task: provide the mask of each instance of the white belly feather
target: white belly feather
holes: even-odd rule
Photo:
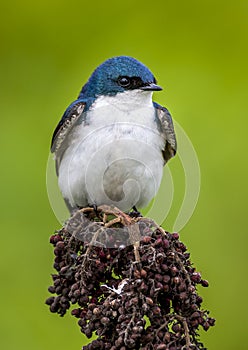
[[[162,151],[165,141],[158,132],[155,117],[155,111],[152,104],[151,93],[130,91],[114,97],[99,97],[87,114],[87,124],[79,124],[70,135],[70,145],[64,154],[59,169],[59,185],[63,195],[69,202],[72,207],[91,205],[112,204],[124,211],[131,209],[135,204],[138,208],[146,206],[155,195],[159,187],[162,178],[163,162]]]

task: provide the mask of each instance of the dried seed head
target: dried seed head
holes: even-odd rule
[[[82,333],[90,339],[94,333],[98,336],[81,349],[86,350],[98,349],[107,350],[141,349],[174,350],[184,349],[186,340],[191,344],[191,349],[203,350],[204,347],[196,335],[200,327],[207,331],[214,324],[215,320],[209,317],[207,311],[201,310],[202,299],[197,293],[197,284],[208,287],[208,281],[201,279],[201,274],[192,267],[192,263],[189,259],[190,255],[183,243],[179,241],[179,233],[170,234],[158,228],[152,220],[145,218],[134,219],[125,214],[121,216],[121,220],[113,221],[113,217],[103,210],[97,212],[91,210],[87,213],[73,216],[61,230],[49,239],[54,248],[54,266],[57,272],[52,275],[53,283],[48,290],[53,295],[46,300],[51,312],[64,316],[71,304],[75,304],[71,314],[78,319],[78,324]],[[128,220],[133,220],[140,231],[141,238],[138,246],[127,245],[128,239]],[[116,247],[104,247],[104,241],[99,245],[89,244],[99,228],[99,221],[104,232],[103,238],[111,242],[115,241]],[[72,227],[76,230],[80,227],[80,235],[73,235],[72,231],[67,229]],[[105,221],[108,225],[107,229],[103,229]],[[117,235],[119,240],[117,244]]]

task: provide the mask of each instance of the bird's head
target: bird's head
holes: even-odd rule
[[[98,66],[82,89],[80,96],[89,97],[95,97],[103,95],[108,95],[113,96],[119,93],[136,89],[142,91],[158,91],[163,89],[157,85],[155,77],[147,67],[134,58],[126,56],[118,56],[107,60]]]

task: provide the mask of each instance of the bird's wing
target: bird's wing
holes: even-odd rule
[[[168,110],[164,107],[163,107],[156,103],[154,103],[154,108],[155,106],[158,121],[159,131],[163,134],[165,141],[165,145],[163,151],[163,155],[165,162],[165,163],[176,154],[177,146],[176,138],[172,119],[170,114]]]
[[[86,103],[84,101],[80,101],[76,100],[67,109],[62,117],[55,130],[53,134],[51,146],[51,153],[55,153],[56,165],[56,170],[58,174],[59,165],[62,158],[64,152],[68,146],[68,135],[71,131],[82,114],[85,108]]]

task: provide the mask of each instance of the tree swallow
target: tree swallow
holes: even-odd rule
[[[176,152],[176,139],[171,116],[167,109],[152,101],[152,93],[163,89],[157,85],[155,77],[147,67],[132,57],[118,56],[107,60],[96,69],[82,89],[77,99],[68,107],[53,134],[51,150],[55,155],[56,169],[60,189],[70,212],[89,205],[97,206],[105,204],[117,206],[121,211],[127,211],[134,207],[141,208],[147,205],[157,193],[162,177],[163,167]]]

